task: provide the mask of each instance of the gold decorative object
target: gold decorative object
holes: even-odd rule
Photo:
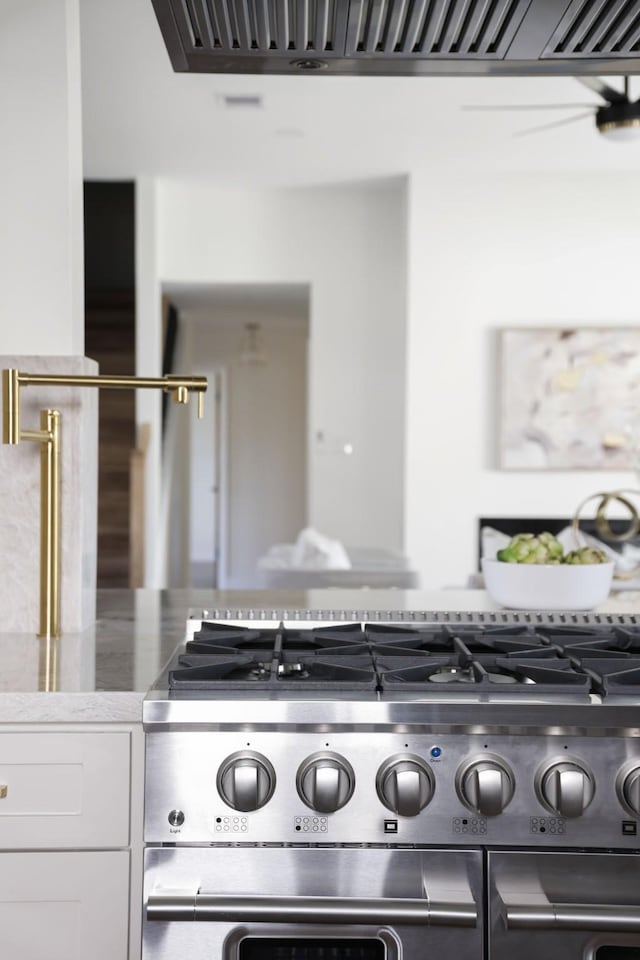
[[[21,430],[20,405],[20,389],[27,385],[88,387],[115,389],[160,389],[171,394],[176,403],[188,404],[190,392],[197,394],[199,420],[203,415],[203,395],[207,388],[207,379],[203,377],[186,377],[170,375],[158,378],[43,374],[30,374],[7,368],[3,372],[3,443],[14,445],[26,440],[41,443],[40,619],[39,636],[49,639],[60,636],[60,451],[61,417],[58,411],[50,409],[40,411],[40,430]]]
[[[634,538],[640,531],[640,515],[635,505],[628,497],[632,495],[640,496],[640,490],[632,489],[618,490],[591,494],[580,503],[573,517],[572,528],[576,544],[580,546],[580,521],[582,512],[589,502],[598,499],[596,510],[595,521],[596,531],[602,539],[614,542],[625,542]],[[629,513],[629,527],[621,533],[614,533],[605,512],[611,503],[620,503]],[[640,566],[636,566],[632,570],[624,572],[616,572],[613,578],[622,580],[634,578],[640,571]]]

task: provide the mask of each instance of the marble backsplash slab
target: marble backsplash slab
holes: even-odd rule
[[[62,632],[80,632],[95,621],[96,583],[98,390],[47,385],[21,387],[21,430],[40,430],[40,409],[57,409],[61,415],[61,587],[60,611]],[[0,602],[3,613],[3,630],[38,633],[39,620],[40,522],[40,443],[24,441],[15,446],[0,444]],[[98,373],[98,363],[85,357],[71,356],[0,356],[0,369],[14,368],[27,373],[94,375]]]

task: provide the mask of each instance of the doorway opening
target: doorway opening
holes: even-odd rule
[[[227,589],[260,588],[258,561],[273,544],[293,541],[307,521],[309,287],[305,284],[184,284],[164,284],[163,291],[179,315],[176,355],[182,368],[209,378],[204,422],[191,421],[188,435],[167,425],[164,475],[173,470],[167,585]]]

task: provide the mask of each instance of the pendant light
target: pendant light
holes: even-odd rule
[[[260,324],[256,322],[250,322],[245,324],[241,342],[238,362],[239,366],[253,367],[266,365],[267,359],[266,352],[262,341]]]

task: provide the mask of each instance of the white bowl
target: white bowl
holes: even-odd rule
[[[563,564],[519,564],[483,558],[481,563],[486,589],[493,601],[504,607],[535,610],[590,610],[604,602],[609,595],[615,565],[611,562],[579,565]]]

